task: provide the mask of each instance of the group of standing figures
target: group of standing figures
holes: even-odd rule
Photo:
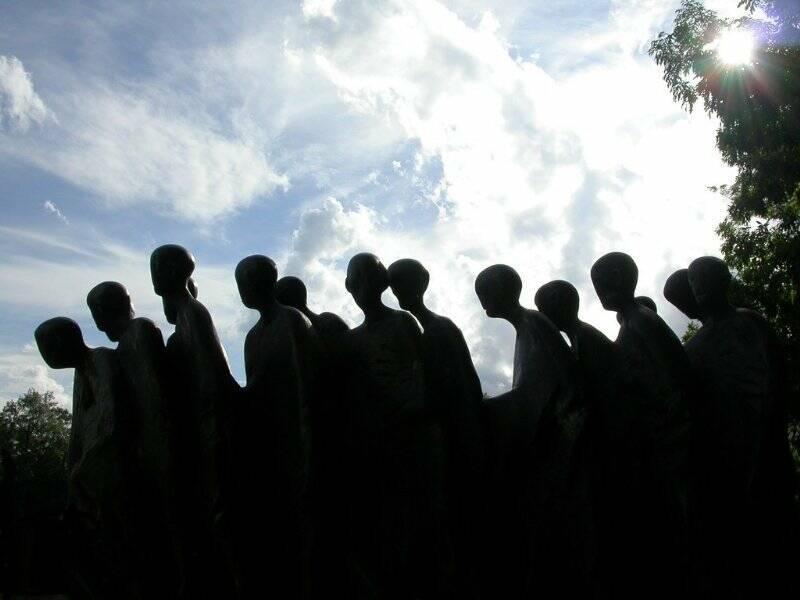
[[[590,276],[604,309],[616,312],[621,329],[615,342],[578,317],[578,292],[568,281],[551,281],[536,291],[537,311],[520,305],[521,277],[508,265],[493,265],[479,274],[474,287],[487,316],[509,320],[516,332],[512,390],[485,398],[463,335],[452,321],[429,310],[423,301],[430,275],[418,261],[403,258],[386,268],[374,254],[358,254],[349,261],[345,286],[365,316],[362,324],[351,330],[338,315],[310,311],[303,282],[291,276],[280,279],[274,262],[261,254],[242,259],[234,273],[243,304],[261,314],[244,341],[245,388],[234,380],[208,311],[197,299],[193,256],[181,246],[165,245],[154,250],[150,262],[153,285],[175,330],[165,343],[153,321],[134,317],[130,297],[121,283],[105,282],[90,290],[87,301],[96,324],[118,347],[88,349],[76,322],[60,316],[40,324],[35,335],[40,352],[51,368],[75,368],[73,427],[69,453],[70,562],[77,598],[281,598],[428,599],[788,597],[797,575],[793,470],[787,442],[787,400],[779,346],[763,317],[727,303],[730,272],[720,259],[703,257],[668,278],[664,297],[703,325],[685,347],[644,298],[634,297],[639,271],[629,255],[611,252],[594,263]],[[385,306],[381,296],[390,286],[404,311]]]

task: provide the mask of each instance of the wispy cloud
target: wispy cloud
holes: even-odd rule
[[[108,206],[147,205],[186,221],[204,223],[248,206],[259,197],[268,195],[278,188],[287,189],[290,181],[271,167],[261,149],[241,139],[219,133],[212,124],[174,112],[169,106],[158,106],[157,101],[146,96],[107,88],[83,89],[79,95],[60,99],[61,124],[48,140],[28,140],[18,143],[12,151],[40,167],[92,192]]]
[[[66,217],[61,211],[52,201],[49,200],[44,202],[43,207],[45,210],[53,214],[63,223],[67,225],[69,224],[69,220]]]
[[[49,112],[43,101],[36,92],[29,74],[20,60],[14,56],[0,55],[0,128],[18,132],[25,132],[33,124],[40,124],[44,122]]]

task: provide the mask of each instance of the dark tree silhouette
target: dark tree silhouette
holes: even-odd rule
[[[34,578],[31,570],[36,570],[36,585],[59,587],[60,583],[55,580],[59,571],[59,518],[64,506],[66,495],[66,481],[65,460],[69,439],[71,420],[70,411],[58,405],[51,390],[43,393],[31,388],[16,400],[9,401],[0,411],[0,580],[16,589],[25,589]]]

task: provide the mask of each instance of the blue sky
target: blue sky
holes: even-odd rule
[[[700,112],[689,115],[673,103],[646,51],[647,42],[669,25],[677,2],[652,0],[564,1],[306,0],[302,2],[106,2],[6,2],[0,31],[0,403],[34,387],[54,390],[61,401],[70,405],[72,373],[47,369],[31,341],[35,325],[50,316],[65,315],[78,320],[90,345],[110,344],[95,329],[84,302],[87,291],[101,280],[117,280],[129,287],[138,315],[151,317],[170,333],[149,281],[148,254],[161,243],[181,243],[196,255],[200,298],[211,309],[236,377],[243,379],[241,344],[256,316],[239,303],[232,271],[240,258],[258,252],[274,257],[282,274],[297,274],[308,283],[311,309],[336,311],[355,326],[360,315],[342,285],[347,259],[357,251],[375,251],[387,264],[406,255],[420,259],[432,273],[428,303],[463,328],[487,392],[496,393],[509,386],[514,331],[483,314],[472,287],[476,273],[494,262],[508,262],[523,275],[523,302],[532,307],[537,286],[557,277],[572,280],[582,294],[581,316],[614,336],[616,321],[598,305],[587,274],[594,259],[612,248],[630,252],[640,265],[640,293],[652,295],[666,320],[679,332],[686,324],[659,292],[667,275],[698,255],[719,253],[714,229],[724,213],[724,200],[707,188],[733,179],[714,148],[714,123]]]

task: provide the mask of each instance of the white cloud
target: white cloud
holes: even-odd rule
[[[505,0],[487,12],[487,2],[467,0],[445,4],[431,0],[306,2],[281,18],[249,7],[225,36],[215,29],[214,43],[164,44],[151,53],[153,80],[112,85],[98,79],[57,96],[62,125],[45,138],[18,147],[34,163],[100,195],[111,206],[143,205],[203,223],[245,207],[291,181],[299,204],[271,213],[286,223],[286,212],[296,211],[297,225],[283,252],[274,251],[284,274],[300,274],[308,283],[311,308],[341,312],[352,324],[361,317],[343,287],[345,262],[357,250],[375,251],[387,263],[409,255],[420,259],[432,273],[429,304],[462,326],[488,392],[507,386],[514,338],[510,327],[483,315],[472,287],[477,272],[495,262],[507,262],[519,270],[524,280],[523,302],[531,307],[536,287],[553,278],[569,277],[582,292],[582,316],[614,335],[615,320],[597,304],[588,276],[592,261],[606,250],[621,249],[634,255],[642,272],[640,290],[666,308],[659,289],[668,272],[719,246],[713,231],[725,202],[705,188],[731,178],[714,149],[714,124],[701,114],[686,115],[672,102],[656,67],[641,49],[665,23],[676,4],[647,0],[617,0],[608,12],[592,8],[592,24],[577,32],[551,31],[559,59],[544,63],[520,56],[507,37],[529,6]],[[68,264],[17,256],[0,264],[0,300],[83,305],[83,286],[105,273],[133,287],[135,301],[149,311],[161,313],[150,289],[144,250],[129,260],[125,251],[116,256],[105,242],[89,246],[91,278],[85,258]],[[240,307],[229,264],[206,266],[200,256],[200,297],[210,304],[230,351],[254,315]],[[73,286],[57,299],[50,298],[31,274],[36,269],[51,276],[55,285]],[[669,308],[663,314],[679,330],[684,322]]]
[[[48,200],[44,202],[43,207],[45,210],[53,214],[63,223],[68,225],[70,223],[66,217],[57,206],[53,202]]]
[[[175,112],[173,107],[159,105],[159,101],[140,95],[98,88],[61,101],[62,126],[51,132],[48,144],[36,139],[17,144],[14,150],[39,166],[93,192],[111,206],[149,204],[159,210],[189,221],[203,223],[248,206],[257,198],[271,193],[277,188],[288,189],[288,179],[273,169],[260,148],[242,139],[218,133],[211,122]]]
[[[660,287],[670,271],[719,245],[713,230],[725,207],[722,199],[708,192],[705,187],[731,177],[713,149],[714,124],[702,115],[687,116],[669,99],[657,68],[641,50],[673,8],[651,1],[618,3],[585,49],[597,51],[598,62],[580,65],[554,79],[533,62],[513,57],[493,18],[485,15],[471,27],[440,3],[408,0],[382,3],[348,2],[337,6],[338,23],[319,24],[305,51],[353,110],[394,123],[420,145],[419,157],[441,161],[440,189],[446,200],[438,221],[410,230],[389,221],[374,221],[377,251],[386,263],[403,256],[419,257],[432,273],[430,304],[453,317],[464,329],[487,388],[494,389],[506,380],[512,345],[510,329],[483,316],[472,289],[475,274],[493,262],[507,262],[519,270],[525,283],[523,301],[530,306],[537,286],[568,273],[583,294],[583,315],[614,335],[615,317],[599,308],[587,275],[594,259],[611,248],[633,253],[643,272],[639,292],[654,296],[664,310]],[[313,238],[315,247],[324,247],[337,280],[342,266],[331,257],[349,246],[323,240],[340,235],[333,219]],[[665,315],[677,329],[683,322],[669,309]],[[401,163],[395,159],[392,169],[403,177]],[[386,209],[378,203],[372,209],[381,217]]]
[[[4,127],[12,131],[27,131],[31,124],[42,124],[49,114],[46,106],[35,90],[29,73],[25,71],[24,66],[20,60],[13,56],[0,55],[0,129]]]
[[[303,13],[306,18],[323,17],[331,19],[335,21],[337,20],[333,10],[338,1],[339,0],[303,0],[302,5],[302,9]]]
[[[33,344],[29,343],[20,348],[0,348],[0,406],[10,400],[15,400],[29,389],[33,388],[41,392],[50,391],[54,392],[55,398],[61,405],[68,407],[72,406],[71,387],[71,370],[54,371],[48,368],[43,362]]]

